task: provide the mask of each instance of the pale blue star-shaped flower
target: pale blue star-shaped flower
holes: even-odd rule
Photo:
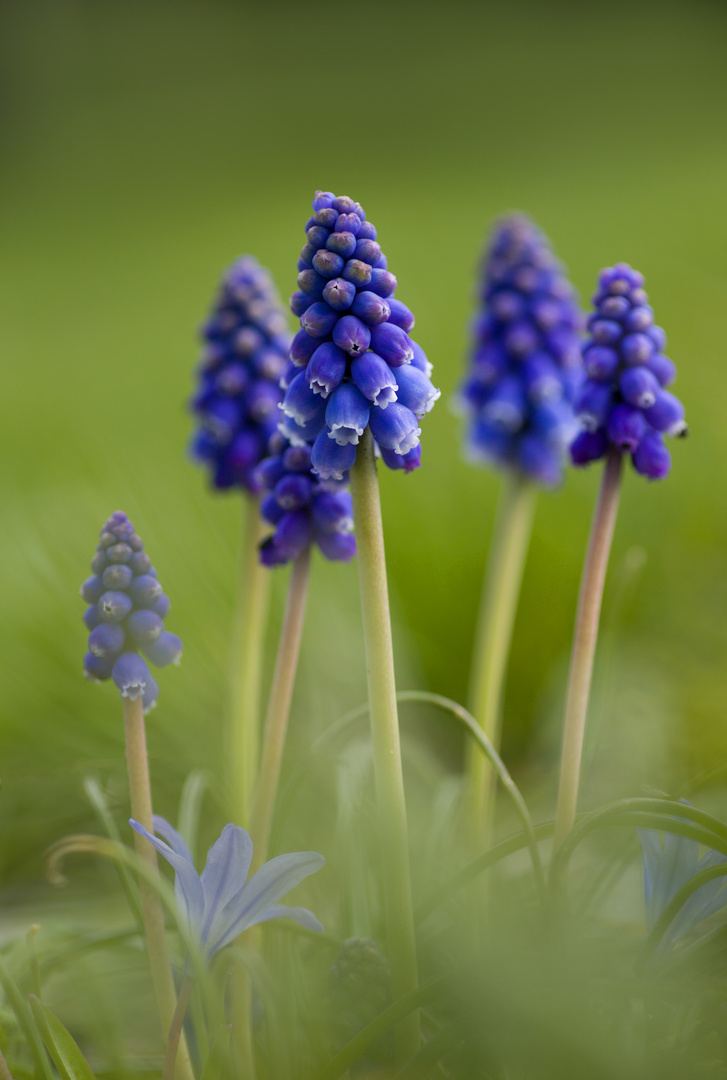
[[[316,852],[300,852],[281,854],[268,861],[247,881],[253,853],[252,839],[244,829],[228,823],[209,851],[204,872],[198,874],[188,847],[181,835],[164,819],[155,815],[153,821],[156,836],[132,818],[129,824],[150,842],[174,869],[176,901],[181,928],[187,937],[199,946],[207,960],[251,926],[278,918],[293,919],[308,930],[323,931],[322,925],[310,911],[302,907],[288,907],[276,903],[306,877],[322,868],[325,863],[324,857]]]
[[[699,873],[707,869],[727,862],[727,856],[709,848],[700,857],[698,841],[666,831],[662,845],[659,832],[652,830],[638,830],[644,857],[645,895],[645,918],[648,931],[651,932],[665,908],[678,891]],[[681,938],[687,934],[699,923],[727,904],[727,875],[704,884],[687,900],[669,926],[660,943],[660,951],[671,948]]]

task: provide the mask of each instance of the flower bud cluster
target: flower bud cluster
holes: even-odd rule
[[[260,561],[270,567],[293,561],[314,541],[329,560],[349,561],[355,554],[356,547],[353,533],[353,513],[351,497],[344,481],[322,480],[311,468],[311,447],[307,445],[293,445],[279,432],[271,438],[270,449],[271,455],[259,465],[257,472],[261,487],[267,492],[261,500],[260,509],[264,520],[274,527],[274,533],[260,544]]]
[[[243,256],[232,265],[224,276],[212,314],[201,330],[205,345],[199,370],[200,384],[191,406],[201,422],[192,445],[193,456],[209,466],[213,486],[222,489],[241,487],[256,494],[255,468],[266,455],[268,442],[277,425],[282,394],[279,381],[287,366],[290,340],[285,313],[270,275],[253,257]]]
[[[290,352],[291,364],[284,379],[285,393],[280,431],[294,444],[312,444],[312,467],[321,479],[339,479],[355,462],[357,442],[368,426],[386,464],[391,468],[402,468],[409,472],[420,464],[419,421],[440,396],[428,377],[432,368],[421,348],[408,336],[415,319],[409,309],[394,297],[397,282],[376,239],[377,232],[360,205],[349,198],[318,191],[313,201],[313,215],[306,224],[306,241],[298,263],[298,290],[291,298],[291,308],[302,326],[293,339]]]
[[[582,430],[571,446],[571,457],[575,465],[585,465],[604,456],[610,447],[630,453],[635,470],[650,479],[662,479],[671,468],[671,456],[664,442],[663,435],[682,436],[687,434],[683,405],[677,398],[666,390],[676,376],[675,364],[663,354],[667,336],[654,322],[642,275],[623,262],[602,271],[593,301],[595,311],[588,320],[589,336],[582,349],[586,378],[579,392],[576,409]]]
[[[145,711],[154,706],[159,689],[139,651],[157,667],[179,662],[182,650],[181,638],[164,629],[164,620],[171,606],[139,537],[125,512],[117,511],[108,520],[102,529],[96,553],[91,563],[92,575],[83,584],[79,593],[88,605],[83,618],[89,632],[88,651],[84,658],[84,675],[91,681],[96,682],[112,678],[122,696],[134,700],[142,695]]]
[[[516,215],[503,219],[496,227],[484,261],[480,312],[474,324],[474,346],[469,370],[456,402],[467,418],[467,451],[473,459],[514,469],[543,484],[553,486],[561,480],[563,464],[569,443],[577,431],[573,410],[573,400],[581,374],[578,336],[581,318],[574,292],[546,237],[526,216]]]

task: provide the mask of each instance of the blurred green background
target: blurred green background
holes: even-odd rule
[[[182,779],[194,765],[220,772],[240,514],[239,498],[209,494],[204,476],[185,458],[197,332],[223,267],[244,251],[270,266],[283,296],[292,292],[304,222],[316,187],[349,194],[364,203],[399,281],[398,294],[417,314],[416,337],[432,360],[442,399],[423,427],[424,467],[410,477],[384,472],[382,485],[400,686],[428,688],[464,701],[475,616],[500,479],[461,462],[458,422],[446,406],[463,368],[477,259],[492,218],[509,208],[527,211],[547,230],[586,304],[600,267],[624,258],[644,272],[657,319],[667,330],[693,437],[673,446],[674,471],[666,484],[627,475],[606,599],[584,802],[658,785],[682,795],[726,779],[727,530],[724,323],[727,295],[726,7],[720,3],[494,4],[368,3],[362,6],[172,0],[8,0],[2,8],[2,199],[0,558],[3,566],[0,662],[0,873],[6,886],[39,878],[42,849],[66,831],[94,827],[80,782],[92,770],[124,800],[121,710],[113,688],[87,685],[80,675],[85,642],[78,591],[106,515],[123,507],[141,532],[174,605],[168,626],[186,641],[184,665],[161,676],[161,702],[148,723],[158,809],[173,818]],[[506,758],[549,815],[565,676],[579,572],[599,475],[591,468],[540,499],[517,624],[506,697]],[[291,752],[365,696],[355,568],[317,560],[296,700]],[[453,770],[458,766],[459,741],[431,727],[428,738]],[[277,572],[271,647],[285,587],[285,572]]]

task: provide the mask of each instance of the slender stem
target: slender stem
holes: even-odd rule
[[[556,849],[572,827],[575,820],[586,719],[604,584],[619,502],[622,454],[612,449],[606,461],[600,492],[593,519],[586,558],[582,574],[571,658],[563,739],[554,844]]]
[[[484,582],[472,664],[469,700],[470,711],[496,750],[500,749],[503,687],[524,566],[531,533],[536,494],[536,486],[514,470],[510,472],[498,512]],[[476,747],[470,744],[468,751],[468,808],[473,837],[483,848],[487,846],[493,822],[497,778],[493,769]]]
[[[416,947],[412,909],[406,811],[401,758],[390,617],[381,511],[372,435],[367,428],[357,450],[356,460],[351,472],[351,488],[356,528],[359,578],[366,659],[376,788],[379,807],[384,887],[393,993],[395,999],[414,992],[418,984]],[[395,1056],[399,1066],[418,1051],[420,1043],[418,1014],[414,1011],[398,1025],[395,1034]]]
[[[173,1080],[178,1050],[184,1022],[193,987],[193,979],[187,974],[182,984],[173,1017],[169,1028],[163,1068],[162,1080]]]
[[[259,731],[262,673],[271,574],[259,561],[258,548],[264,529],[257,498],[246,496],[244,502],[244,521],[239,574],[237,619],[232,660],[232,693],[228,753],[228,785],[231,819],[239,824],[247,824],[259,761]]]
[[[260,768],[254,794],[250,818],[250,832],[255,846],[251,873],[255,872],[266,860],[273,814],[277,791],[300,648],[306,604],[310,562],[310,549],[308,546],[293,564],[264,728]]]
[[[8,1066],[5,1057],[0,1049],[0,1080],[14,1080]]]
[[[153,984],[162,1026],[166,1033],[174,1016],[177,1002],[167,942],[163,909],[159,897],[142,877],[139,883],[142,913]],[[126,749],[132,816],[149,830],[153,832],[153,817],[143,707],[141,696],[132,701],[126,696],[123,700]],[[153,873],[158,874],[156,850],[141,835],[134,833],[135,847],[139,857]],[[176,1074],[180,1079],[191,1080],[193,1073],[186,1044],[183,1037]]]

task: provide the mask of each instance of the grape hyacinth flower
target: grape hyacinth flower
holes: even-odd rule
[[[292,919],[309,930],[322,931],[323,927],[313,914],[305,908],[282,906],[277,902],[306,877],[322,868],[325,858],[316,852],[298,852],[279,855],[268,861],[248,879],[254,848],[249,834],[241,827],[228,823],[209,851],[206,866],[201,875],[197,872],[187,844],[178,832],[164,819],[156,815],[153,819],[154,834],[132,818],[129,825],[162,855],[175,871],[175,895],[180,924],[187,938],[199,948],[207,961],[249,927],[278,918]]]
[[[727,856],[709,848],[700,856],[698,842],[691,838],[666,832],[662,843],[656,830],[637,830],[643,851],[644,861],[645,913],[647,929],[650,933],[669,903],[677,893],[699,873],[709,868],[727,864]],[[701,922],[727,904],[727,875],[704,884],[686,901],[668,927],[659,944],[660,952],[667,951]]]
[[[663,436],[685,436],[688,431],[681,402],[666,389],[676,378],[675,364],[664,354],[666,335],[655,323],[644,287],[644,277],[624,262],[602,271],[593,300],[595,310],[588,322],[589,336],[582,349],[586,378],[579,392],[576,409],[582,429],[570,448],[573,464],[581,466],[605,456],[610,447],[630,455],[636,471],[649,479],[663,479],[670,471],[671,459]]]
[[[528,217],[518,214],[502,218],[495,228],[484,259],[470,365],[455,402],[466,418],[466,452],[472,461],[501,467],[507,477],[487,562],[470,679],[469,708],[496,749],[500,744],[503,688],[517,604],[531,532],[537,487],[556,487],[562,480],[568,445],[578,430],[572,404],[582,373],[579,346],[581,317],[574,291],[547,238]],[[468,816],[473,846],[479,850],[488,844],[495,806],[496,781],[492,770],[479,751],[468,748]]]
[[[551,487],[560,483],[567,447],[577,432],[572,405],[581,375],[579,350],[580,311],[573,290],[545,235],[526,216],[514,215],[503,219],[497,226],[485,257],[480,298],[482,308],[476,319],[470,368],[458,394],[457,404],[467,419],[467,452],[472,459],[513,469],[538,483]]]
[[[88,605],[83,619],[89,631],[88,650],[84,658],[84,675],[91,681],[98,682],[112,678],[122,697],[134,700],[141,696],[145,712],[154,707],[158,694],[158,687],[148,668],[147,660],[157,667],[180,663],[182,648],[181,638],[163,628],[170,605],[141,541],[125,512],[117,511],[107,520],[101,532],[97,551],[91,563],[93,574],[81,587],[81,595]]]
[[[297,558],[304,549],[315,543],[329,560],[349,561],[355,554],[351,497],[343,473],[338,480],[322,480],[311,468],[311,447],[307,445],[292,445],[281,433],[272,436],[270,447],[271,455],[258,466],[258,477],[262,489],[267,492],[262,499],[260,508],[262,516],[275,530],[260,546],[260,562],[269,567],[285,564]]]
[[[306,224],[306,240],[298,264],[298,289],[291,298],[291,308],[302,326],[291,342],[290,359],[300,372],[287,380],[280,431],[292,440],[313,444],[312,467],[322,480],[338,479],[356,459],[356,446],[369,426],[386,466],[409,472],[420,465],[419,422],[440,395],[429,379],[431,367],[420,347],[409,336],[415,318],[403,303],[393,297],[398,284],[376,239],[377,233],[360,205],[350,198],[318,191],[313,201],[313,214]]]
[[[269,438],[276,428],[279,417],[278,406],[282,398],[279,382],[287,365],[290,340],[285,313],[269,273],[252,256],[242,256],[224,274],[212,314],[201,330],[205,345],[199,370],[199,387],[191,406],[201,422],[192,445],[193,457],[209,466],[212,483],[218,489],[240,488],[256,494],[255,468],[266,455]]]

